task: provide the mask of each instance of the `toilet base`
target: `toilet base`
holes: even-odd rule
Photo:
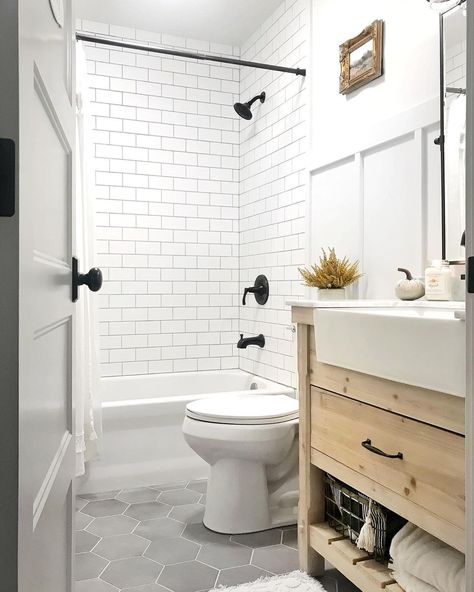
[[[239,459],[220,459],[211,468],[207,491],[206,509],[203,520],[204,526],[215,532],[226,534],[242,534],[262,531],[278,527],[291,525],[297,523],[298,484],[297,465],[291,474],[277,482],[269,483],[266,469],[263,464]],[[229,483],[235,485],[230,488]]]

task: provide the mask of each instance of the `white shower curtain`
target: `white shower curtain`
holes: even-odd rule
[[[76,476],[85,474],[85,463],[97,457],[100,430],[99,367],[99,358],[97,300],[97,294],[91,293],[85,286],[79,289],[79,299],[76,304],[75,376],[76,408],[75,418],[76,422]],[[84,273],[97,264],[95,257],[95,209],[92,177],[90,173],[93,145],[90,135],[91,129],[87,77],[87,64],[81,41],[77,44],[76,63],[76,255],[79,260],[80,271]]]

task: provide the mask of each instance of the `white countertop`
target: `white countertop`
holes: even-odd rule
[[[373,299],[357,300],[346,299],[344,300],[303,300],[290,299],[286,301],[286,305],[298,307],[313,308],[383,308],[415,306],[420,307],[438,308],[458,310],[465,310],[465,302],[461,301],[428,301],[423,299],[412,301],[404,301],[392,299],[382,300]]]

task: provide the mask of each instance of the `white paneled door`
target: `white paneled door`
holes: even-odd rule
[[[72,523],[74,499],[73,481],[75,468],[73,426],[74,399],[72,373],[74,334],[74,305],[71,298],[71,265],[74,234],[74,164],[73,154],[75,127],[74,62],[72,0],[18,0],[19,63],[19,209],[19,409],[19,473],[18,592],[68,592],[72,590]]]
[[[466,404],[466,544],[466,590],[474,590],[474,293],[468,293],[466,298],[467,330],[467,375]],[[474,4],[472,0],[467,3],[467,136],[466,169],[467,188],[466,193],[466,255],[473,263],[474,251]],[[471,265],[469,274],[473,273]],[[468,276],[468,282],[473,281]]]

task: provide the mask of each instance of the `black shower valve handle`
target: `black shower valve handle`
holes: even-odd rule
[[[258,304],[263,305],[267,302],[269,294],[269,286],[268,279],[263,275],[259,275],[256,279],[253,286],[245,288],[243,294],[242,305],[246,306],[246,300],[247,294],[251,293],[255,295],[255,298]]]
[[[245,288],[244,291],[242,302],[243,305],[246,305],[246,297],[248,293],[251,293],[259,295],[263,294],[265,291],[265,286],[261,285],[262,286],[254,287],[256,286]]]

